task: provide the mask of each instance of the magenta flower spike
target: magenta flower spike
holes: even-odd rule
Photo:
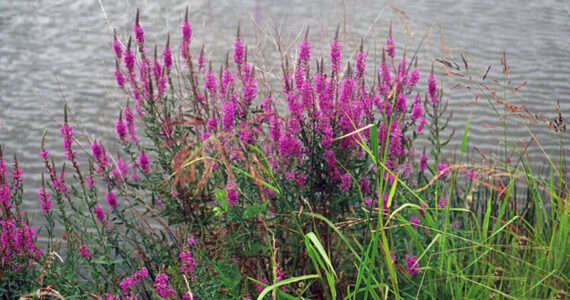
[[[387,37],[386,47],[385,47],[387,55],[391,58],[394,59],[395,55],[395,47],[393,38],[392,33],[392,26],[391,22],[390,22],[388,38]]]
[[[164,273],[160,273],[156,275],[154,286],[157,293],[164,299],[173,299],[176,297],[176,293],[173,288],[168,282],[168,276]]]
[[[122,57],[123,51],[121,42],[119,41],[117,37],[116,31],[114,28],[113,40],[111,44],[116,57],[119,61]]]
[[[95,214],[97,219],[100,223],[104,224],[106,223],[105,220],[106,217],[102,206],[99,204],[98,203],[95,207]]]
[[[107,202],[111,208],[112,209],[116,208],[117,206],[117,199],[115,194],[113,191],[109,191],[105,194],[105,198]]]
[[[405,258],[406,262],[407,270],[408,268],[408,273],[412,276],[421,272],[419,268],[419,264],[415,255],[407,254],[406,254]]]
[[[123,53],[124,57],[124,63],[127,70],[131,75],[132,77],[134,73],[135,59],[135,58],[134,54],[131,48],[131,39],[129,36],[129,40],[127,46],[124,51]]]
[[[363,47],[363,39],[361,42],[360,48],[357,54],[356,53],[355,73],[355,77],[358,79],[363,79],[366,68],[366,58],[367,56],[365,52],[364,54]]]
[[[204,72],[204,88],[208,90],[212,95],[216,93],[216,89],[217,83],[215,74],[213,73],[211,67],[211,63],[210,66],[208,70]]]
[[[186,61],[188,61],[191,59],[190,48],[192,32],[191,23],[188,19],[188,7],[186,7],[185,19],[181,22],[182,41],[180,43],[181,54],[182,58]]]
[[[200,53],[197,60],[197,64],[200,69],[203,69],[205,67],[206,57],[204,55],[204,45],[202,45],[200,52]]]
[[[107,167],[109,160],[105,151],[99,141],[95,140],[91,145],[91,149],[94,157],[98,166],[97,169],[98,173],[102,171]]]
[[[233,43],[234,48],[234,52],[233,57],[235,63],[239,66],[243,64],[244,63],[245,51],[245,47],[244,43],[241,38],[240,33],[240,26],[238,23],[238,26],[236,38]]]
[[[39,192],[39,196],[41,201],[41,205],[42,211],[44,214],[49,212],[51,209],[52,201],[50,198],[50,194],[46,192],[44,188],[41,188]]]
[[[189,249],[185,249],[187,250],[183,250],[180,254],[180,258],[182,262],[181,271],[186,274],[191,275],[195,280],[196,276],[195,271],[195,266],[196,266],[192,253],[193,252]]]
[[[172,56],[172,50],[170,46],[170,34],[168,34],[167,41],[165,48],[162,49],[163,60],[165,68],[169,69],[171,68],[173,63]]]
[[[145,154],[144,149],[139,156],[138,159],[139,166],[143,172],[143,173],[148,174],[150,171],[150,165],[148,156]]]
[[[76,152],[72,151],[71,147],[73,142],[73,129],[67,122],[61,127],[60,132],[61,136],[63,137],[64,151],[66,155],[68,160],[72,161],[76,160],[75,159]]]
[[[132,141],[133,142],[137,142],[139,139],[136,130],[136,126],[134,123],[134,115],[131,108],[127,102],[127,106],[124,108],[123,112],[127,130],[128,130],[129,136]]]
[[[428,163],[428,158],[429,158],[428,154],[424,153],[420,155],[419,164],[419,168],[421,171],[425,171],[427,169]]]
[[[139,21],[139,10],[137,7],[137,10],[135,22],[132,26],[133,31],[140,51],[143,52],[144,48],[145,39],[144,38],[145,33]]]
[[[309,28],[308,26],[306,31],[304,39],[300,42],[299,47],[299,60],[307,65],[310,61],[311,51],[311,42],[308,40]]]
[[[239,192],[238,192],[236,184],[232,181],[228,180],[226,184],[226,186],[225,190],[227,194],[227,203],[231,205],[235,205],[239,199]]]
[[[339,27],[337,27],[337,29],[334,40],[330,43],[330,50],[331,68],[333,73],[338,74],[341,70],[341,54],[342,44],[338,39],[339,31]]]
[[[186,7],[185,15],[185,19],[181,22],[182,42],[189,46],[191,41],[192,31],[191,23],[188,18],[189,10],[188,12],[188,7]]]
[[[439,98],[437,94],[437,88],[438,90],[437,83],[437,79],[433,74],[433,66],[430,74],[427,78],[428,82],[428,92],[429,98],[433,101],[431,102],[435,105],[439,103]]]
[[[125,142],[127,137],[127,127],[126,123],[123,119],[123,114],[121,110],[119,118],[116,122],[115,125],[116,132],[121,142]]]

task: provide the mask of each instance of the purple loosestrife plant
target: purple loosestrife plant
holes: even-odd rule
[[[411,276],[413,276],[420,273],[419,264],[417,260],[415,255],[407,254],[406,253],[405,259],[408,272]]]
[[[173,288],[168,282],[168,276],[164,273],[160,273],[156,275],[154,286],[157,293],[164,299],[173,299],[176,297],[176,293]]]

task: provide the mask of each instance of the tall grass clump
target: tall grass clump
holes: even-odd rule
[[[559,109],[552,120],[510,103],[497,89],[507,89],[509,67],[503,57],[503,86],[490,85],[486,72],[479,81],[465,59],[461,65],[441,58],[431,63],[431,72],[421,75],[416,52],[398,48],[390,30],[379,57],[369,57],[365,41],[348,57],[339,27],[331,40],[326,57],[315,57],[308,28],[295,51],[288,51],[277,42],[279,74],[268,74],[265,67],[254,65],[240,27],[223,63],[216,62],[192,44],[192,25],[186,14],[180,25],[180,42],[168,35],[163,47],[148,44],[138,10],[130,38],[114,35],[111,43],[117,88],[124,94],[114,127],[117,137],[115,141],[81,140],[75,136],[67,105],[60,131],[65,159],[58,162],[45,146],[42,137],[40,158],[45,164],[39,197],[46,224],[47,245],[39,245],[37,232],[20,208],[22,200],[22,173],[16,158],[11,172],[0,151],[1,246],[0,291],[5,299],[37,297],[115,299],[286,299],[563,298],[568,295],[568,195],[562,115]],[[504,126],[505,161],[491,160],[480,151],[478,157],[471,154],[469,138],[470,118],[466,120],[460,151],[450,154],[444,150],[455,131],[447,127],[452,116],[441,83],[445,77],[486,97]],[[545,151],[549,174],[536,173],[526,151],[529,142],[542,146],[531,130],[541,124],[551,131],[551,144],[560,143],[559,160]],[[507,118],[521,118],[533,139],[523,143],[510,134]],[[526,187],[526,194],[516,190],[521,183]],[[276,85],[271,76],[281,79]]]

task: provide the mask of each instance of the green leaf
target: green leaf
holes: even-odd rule
[[[227,192],[224,190],[218,190],[215,192],[215,196],[216,198],[219,202],[224,212],[227,212],[229,208],[227,201]]]
[[[257,299],[258,300],[262,300],[265,296],[266,295],[273,290],[281,286],[300,281],[310,279],[318,278],[319,276],[315,274],[310,274],[312,275],[306,275],[290,278],[280,281],[273,285],[269,286],[266,285],[252,278],[248,278],[251,280],[266,287],[260,294]]]

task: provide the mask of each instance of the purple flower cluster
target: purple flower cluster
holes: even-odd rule
[[[176,293],[173,288],[168,282],[168,276],[164,273],[160,273],[156,275],[154,286],[156,291],[159,295],[165,299],[173,299],[176,297]]]
[[[150,171],[150,166],[149,159],[145,152],[144,153],[144,149],[140,154],[138,158],[139,167],[140,167],[143,172],[143,173],[148,174]]]
[[[192,252],[190,249],[185,249],[187,250],[183,250],[180,254],[180,258],[182,262],[181,270],[186,274],[190,274],[194,279],[196,278],[195,269],[196,264],[193,257]]]
[[[29,225],[20,217],[13,215],[5,219],[0,220],[0,271],[11,269],[14,273],[26,267],[31,267],[31,262],[40,258],[43,253],[41,249],[36,246],[35,242],[38,236],[35,227]]]
[[[95,161],[97,164],[97,171],[100,172],[106,169],[107,166],[109,162],[109,159],[105,151],[99,141],[95,140],[91,145],[92,154],[94,155]]]
[[[109,191],[105,194],[105,198],[109,206],[113,209],[117,207],[117,199],[115,194],[113,191]]]
[[[44,188],[41,188],[39,192],[39,195],[41,202],[40,206],[41,204],[42,211],[44,214],[49,212],[51,209],[52,201],[50,198],[50,194],[46,192]]]
[[[85,258],[85,259],[90,260],[92,255],[90,249],[85,245],[83,245],[79,243],[78,246],[78,250],[79,254]]]
[[[230,181],[228,180],[226,184],[225,190],[227,194],[227,203],[231,205],[235,205],[237,202],[239,198],[239,192],[235,183],[236,182]]]
[[[407,269],[409,274],[412,276],[421,272],[419,268],[419,264],[415,255],[408,254],[407,253],[405,257]]]
[[[71,147],[73,142],[73,130],[71,126],[66,123],[61,127],[60,131],[62,138],[63,136],[64,150],[68,160],[72,161],[76,160],[75,159],[76,152],[72,151]]]
[[[106,224],[106,216],[104,212],[103,207],[99,204],[98,203],[95,207],[95,215],[98,221],[103,224]]]
[[[131,276],[127,277],[123,280],[119,284],[125,296],[135,294],[136,292],[137,287],[142,283],[143,278],[147,276],[148,274],[148,270],[144,267],[142,267],[141,270],[137,271]]]

